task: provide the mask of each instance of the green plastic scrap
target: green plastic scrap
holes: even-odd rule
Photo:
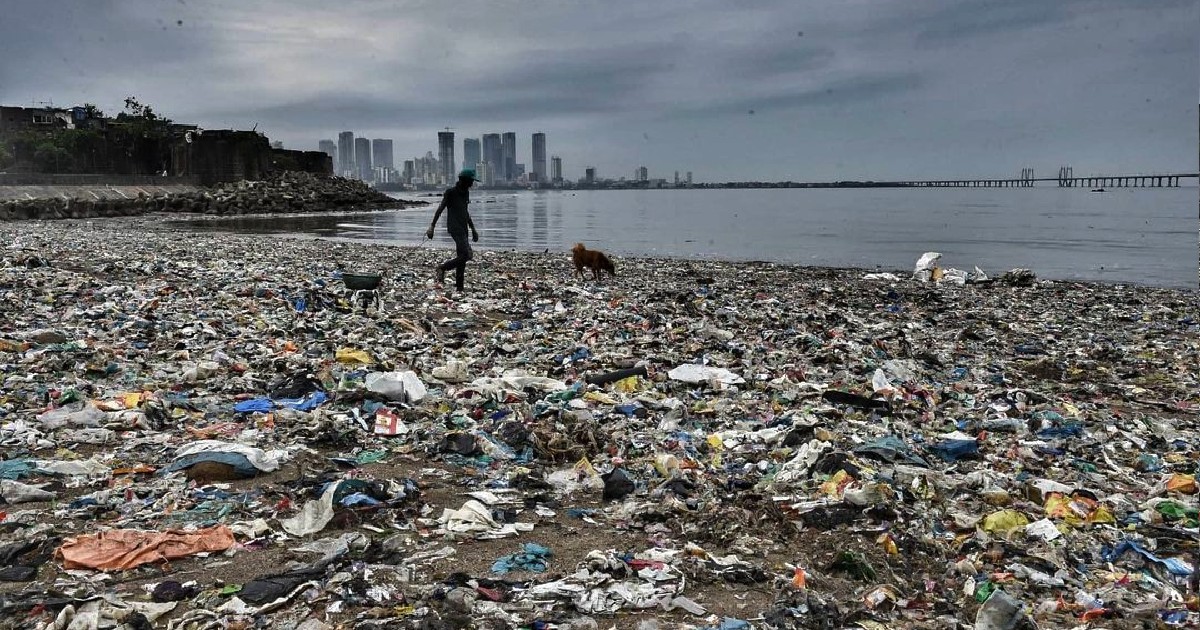
[[[553,401],[566,402],[575,398],[578,393],[574,388],[569,388],[546,396],[546,400]]]
[[[833,563],[829,565],[828,569],[834,571],[840,571],[860,580],[867,581],[875,580],[877,575],[876,572],[867,561],[865,557],[861,554],[850,551],[841,551]]]
[[[386,459],[389,455],[388,451],[381,450],[379,451],[366,451],[360,452],[356,458],[356,462],[359,464],[368,464],[377,463]]]
[[[59,406],[63,406],[73,402],[84,400],[84,397],[76,389],[68,389],[59,396],[57,403]]]
[[[1183,520],[1186,527],[1192,527],[1200,517],[1200,511],[1196,508],[1190,508],[1174,501],[1164,501],[1157,504],[1154,508],[1168,521],[1174,521]]]
[[[991,582],[986,580],[978,584],[974,594],[977,601],[981,603],[986,601],[995,589],[995,585]]]

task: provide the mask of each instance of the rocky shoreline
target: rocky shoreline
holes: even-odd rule
[[[424,201],[397,200],[373,189],[361,181],[299,172],[286,172],[263,181],[241,182],[168,195],[153,195],[141,194],[125,199],[44,198],[0,201],[0,221],[129,217],[157,213],[183,213],[225,216],[265,214],[339,212],[399,208],[428,204]]]
[[[88,615],[137,627],[275,627],[311,630],[409,628],[905,628],[1135,627],[1200,623],[1200,600],[1185,571],[1195,563],[1200,432],[1200,304],[1194,291],[1037,280],[955,285],[856,270],[683,260],[621,259],[619,278],[600,284],[572,279],[568,254],[481,251],[471,263],[463,295],[433,285],[431,269],[446,250],[181,231],[155,221],[115,219],[0,224],[0,440],[4,469],[3,557],[0,610],[44,629]],[[88,549],[102,530],[141,541],[173,536],[172,559],[118,566]],[[384,273],[380,302],[363,315],[339,278],[345,272]]]

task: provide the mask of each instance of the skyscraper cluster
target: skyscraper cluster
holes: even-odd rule
[[[396,167],[392,140],[357,137],[350,130],[339,133],[336,143],[332,140],[319,140],[319,150],[331,156],[337,175],[359,179],[369,182],[421,186],[449,186],[456,180],[458,171],[455,148],[455,132],[449,128],[437,132],[437,152],[428,151],[425,155],[404,160],[399,171]],[[518,141],[516,132],[484,133],[479,137],[463,138],[461,169],[475,169],[479,181],[488,186],[560,185],[564,182],[561,156],[551,156],[548,170],[545,132],[532,133],[530,160],[531,170],[527,171],[525,162],[518,162]]]
[[[514,131],[502,133],[485,133],[479,138],[464,138],[463,143],[463,168],[474,168],[479,178],[485,185],[492,186],[535,184],[543,185],[561,181],[561,171],[557,177],[548,177],[546,158],[546,135],[540,131],[532,135],[531,170],[527,171],[525,162],[518,162],[518,146],[517,135]],[[561,159],[559,165],[561,170]]]
[[[344,131],[339,133],[337,142],[328,139],[319,141],[318,150],[327,154],[332,158],[336,175],[358,179],[369,182],[389,183],[398,180],[393,155],[393,141],[389,139],[370,139],[363,137],[356,137],[353,131]]]

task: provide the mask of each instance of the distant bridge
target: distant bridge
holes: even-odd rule
[[[1021,176],[1016,178],[991,178],[975,179],[868,181],[848,180],[820,182],[736,182],[701,184],[700,188],[893,188],[908,187],[921,188],[925,187],[944,188],[1028,188],[1052,182],[1061,188],[1087,188],[1180,187],[1183,180],[1200,180],[1200,173],[1172,173],[1088,176],[1075,178],[1070,167],[1062,167],[1058,177],[1035,177],[1032,169],[1022,169]]]
[[[949,187],[1022,188],[1033,187],[1040,182],[1054,182],[1059,187],[1117,188],[1138,187],[1179,187],[1183,179],[1200,179],[1200,173],[1171,173],[1074,177],[1071,167],[1062,167],[1058,177],[1035,178],[1031,169],[1024,169],[1020,178],[988,179],[932,180],[919,180],[892,182],[880,182],[875,185],[906,187]]]

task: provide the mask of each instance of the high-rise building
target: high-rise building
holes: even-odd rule
[[[373,170],[371,158],[371,144],[369,139],[361,137],[354,139],[354,148],[356,172],[356,176],[363,181],[370,181],[373,175]]]
[[[635,174],[635,180],[639,182],[645,182],[649,180],[647,167],[641,166],[636,169]]]
[[[402,177],[402,181],[407,184],[411,184],[416,175],[415,160],[405,160],[403,166],[404,167]]]
[[[478,169],[478,165],[482,160],[480,140],[476,138],[464,138],[464,150],[463,169]]]
[[[335,170],[338,169],[338,154],[336,142],[326,139],[318,141],[318,151],[325,153],[331,157]]]
[[[551,180],[555,183],[560,183],[562,180],[562,160],[560,156],[553,156],[551,159]]]
[[[531,180],[538,182],[545,182],[547,173],[546,170],[546,149],[545,134],[541,132],[537,132],[532,135],[532,173]]]
[[[393,141],[390,139],[374,139],[372,142],[372,157],[373,165],[377,168],[382,168],[390,170],[395,170],[395,165],[393,151]]]
[[[441,173],[437,160],[429,150],[426,155],[419,160],[419,176],[424,183],[429,184],[437,184]]]
[[[686,172],[686,184],[690,187],[693,183],[693,175],[691,171]]]
[[[355,170],[355,140],[354,133],[350,131],[344,131],[339,133],[338,140],[338,153],[339,157],[337,169],[337,175],[345,177],[353,177]]]
[[[589,184],[595,183],[596,179],[596,169],[593,167],[587,167],[585,170],[585,182]]]
[[[680,176],[679,171],[676,170],[674,173],[674,185],[679,187],[680,183]]]
[[[488,163],[491,179],[484,179],[486,185],[494,185],[496,181],[502,179],[503,149],[500,134],[492,133],[482,135],[482,160]]]
[[[493,185],[495,181],[494,169],[491,163],[484,161],[477,162],[477,179],[487,185]]]
[[[455,180],[454,166],[456,162],[454,153],[454,132],[450,131],[438,132],[438,141],[439,153],[438,155],[441,183],[448,185]]]
[[[503,152],[502,161],[502,176],[505,181],[512,181],[516,179],[516,175],[515,171],[517,150],[516,145],[516,136],[515,132],[506,132],[502,134],[502,148]]]

